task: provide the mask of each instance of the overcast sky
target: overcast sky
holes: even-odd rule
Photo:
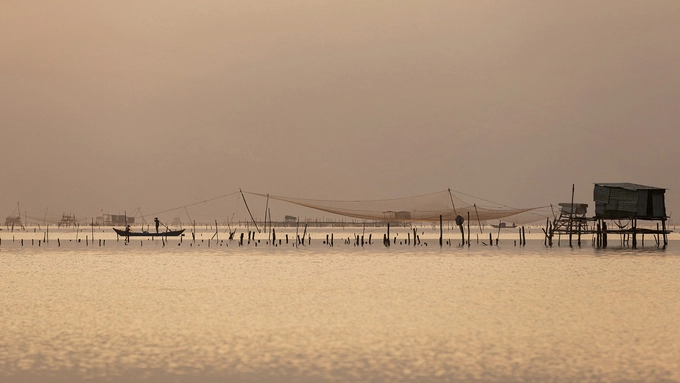
[[[31,208],[88,217],[104,212],[116,213],[140,207],[148,211],[162,210],[239,190],[323,199],[377,199],[423,194],[451,188],[518,208],[569,201],[572,183],[576,184],[576,201],[591,203],[594,182],[631,182],[669,188],[666,197],[669,212],[680,214],[680,1],[397,1],[393,0],[331,1],[67,1],[4,0],[0,9],[0,214],[11,215],[18,201]]]

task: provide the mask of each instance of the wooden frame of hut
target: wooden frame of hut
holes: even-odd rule
[[[594,221],[594,219],[586,217],[588,206],[588,204],[570,202],[572,203],[559,203],[560,209],[560,213],[558,217],[553,220],[549,238],[551,246],[552,244],[552,238],[556,232],[558,235],[558,245],[562,234],[569,235],[569,245],[572,246],[572,237],[575,233],[577,236],[577,242],[578,246],[581,246],[581,238],[582,234],[592,232],[588,224],[589,221]]]

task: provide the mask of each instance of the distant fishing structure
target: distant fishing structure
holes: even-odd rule
[[[546,226],[544,230],[546,246],[553,246],[554,235],[558,235],[558,245],[560,245],[562,235],[568,236],[569,246],[573,247],[573,237],[576,236],[577,246],[581,247],[581,237],[588,234],[592,235],[593,246],[600,248],[608,248],[608,235],[617,234],[621,237],[621,246],[630,245],[635,249],[638,244],[637,239],[640,234],[643,247],[646,233],[654,238],[656,245],[666,247],[668,243],[667,237],[672,231],[668,230],[666,223],[669,218],[666,214],[665,203],[665,189],[637,184],[625,183],[595,183],[593,194],[596,208],[594,217],[587,217],[588,204],[582,203],[574,203],[574,185],[572,185],[572,198],[570,203],[559,203],[561,213],[551,222],[546,219]],[[656,223],[656,228],[638,227],[638,221]]]
[[[552,217],[540,213],[539,208],[553,210],[553,206],[517,208],[493,202],[449,189],[433,193],[409,197],[372,200],[325,200],[283,196],[239,190],[216,197],[145,215],[154,217],[155,231],[151,230],[139,207],[134,215],[141,215],[141,223],[133,229],[134,218],[127,215],[105,215],[84,225],[91,233],[84,232],[73,214],[63,214],[61,222],[65,228],[73,227],[76,242],[81,243],[83,234],[85,245],[95,244],[95,228],[109,224],[123,228],[114,228],[117,242],[122,236],[129,245],[131,237],[141,239],[140,246],[147,240],[160,239],[164,247],[172,237],[177,237],[181,246],[185,230],[191,232],[190,246],[199,246],[206,240],[208,246],[227,246],[235,240],[237,246],[265,244],[271,246],[290,246],[290,230],[295,229],[291,244],[297,247],[311,244],[312,234],[319,235],[319,230],[309,232],[307,228],[340,227],[358,227],[361,231],[341,240],[346,245],[362,246],[375,244],[373,237],[378,228],[385,228],[382,241],[383,246],[401,245],[428,246],[427,242],[421,239],[424,224],[439,232],[438,241],[440,247],[454,245],[454,240],[444,238],[444,227],[448,224],[448,230],[460,231],[459,247],[469,247],[474,242],[487,246],[499,246],[502,230],[515,229],[518,236],[513,245],[526,246],[526,227],[517,225],[517,221],[530,222],[545,219],[544,246],[553,247],[555,236],[559,247],[562,243],[562,237],[568,237],[569,246],[582,246],[582,236],[590,234],[593,248],[607,248],[609,235],[617,234],[621,235],[621,245],[637,248],[639,236],[644,247],[645,235],[652,236],[657,247],[668,245],[667,217],[665,207],[665,189],[629,183],[595,183],[594,198],[596,207],[595,216],[587,217],[588,204],[574,202],[574,184],[571,202],[559,203],[559,214],[552,213]],[[249,221],[233,222],[234,212],[222,227],[228,235],[228,240],[220,240],[219,220],[209,223],[201,223],[212,236],[204,240],[197,230],[197,224],[188,211],[190,207],[226,198],[235,195],[248,212]],[[280,221],[273,221],[270,205],[271,199],[354,219],[350,221],[329,219],[304,219],[288,214]],[[172,229],[157,218],[160,214],[184,210],[189,220],[191,229],[183,229],[181,220],[175,215],[172,226],[180,226]],[[264,214],[257,220],[251,197],[264,198]],[[48,224],[37,242],[38,246],[49,243],[50,229]],[[322,242],[331,247],[336,244],[332,230]],[[484,225],[496,220],[488,234],[488,240],[479,236],[485,232]],[[656,223],[656,228],[649,225],[639,226],[638,221]],[[106,245],[106,238],[98,238],[100,247]],[[471,224],[479,227],[479,233],[472,233]],[[399,232],[405,229],[407,237],[399,239]],[[289,232],[277,233],[278,228],[288,228]],[[390,232],[391,228],[399,228],[396,235]],[[19,214],[17,223],[24,224]],[[39,222],[33,232],[41,229]],[[44,223],[48,212],[45,208]],[[508,218],[513,221],[511,225],[507,223]],[[24,238],[19,239],[24,247]],[[240,237],[234,237],[240,230]],[[56,243],[61,246],[60,237]],[[475,203],[468,202],[474,197]]]

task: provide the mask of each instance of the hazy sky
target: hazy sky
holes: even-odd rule
[[[324,199],[373,199],[418,195],[450,188],[522,208],[569,201],[572,183],[576,184],[576,200],[592,204],[593,182],[633,182],[669,188],[666,197],[669,212],[680,214],[680,1],[382,1],[58,1],[4,0],[0,9],[0,139],[0,216],[10,215],[18,202],[33,208],[88,217],[104,212],[116,213],[140,207],[149,213],[239,190]]]

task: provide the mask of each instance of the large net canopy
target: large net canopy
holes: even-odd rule
[[[503,205],[497,205],[493,206],[467,202],[459,198],[449,190],[412,197],[376,200],[356,200],[348,201],[311,199],[271,195],[251,192],[250,194],[290,203],[338,215],[360,219],[380,221],[439,221],[440,215],[444,221],[455,221],[457,216],[474,221],[484,221],[504,219],[534,210],[539,208],[514,208]]]

